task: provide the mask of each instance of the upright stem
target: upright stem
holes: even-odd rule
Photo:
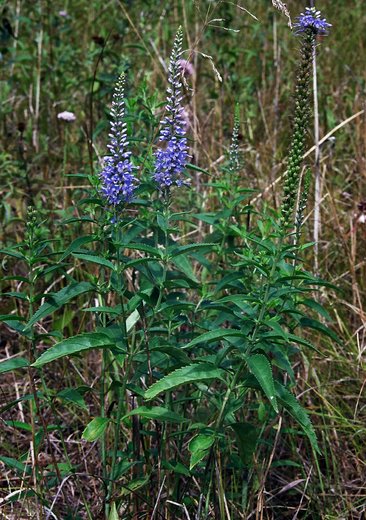
[[[121,307],[121,326],[127,352],[126,356],[126,369],[122,383],[122,387],[117,389],[117,400],[118,398],[117,413],[114,431],[114,439],[112,453],[111,467],[109,476],[108,489],[106,503],[106,514],[109,514],[111,498],[113,491],[113,486],[115,479],[115,472],[120,435],[121,420],[125,409],[125,404],[124,400],[129,373],[129,369],[132,355],[130,351],[128,339],[128,333],[126,325],[126,315],[123,297],[123,267],[120,256],[121,240],[119,240],[121,234],[118,234],[118,239],[116,245],[115,243],[117,254],[117,264],[116,269],[117,273],[118,285],[117,291]]]
[[[316,275],[318,275],[319,267],[319,260],[318,256],[319,252],[319,236],[321,221],[320,209],[321,197],[321,187],[320,164],[320,149],[319,142],[320,138],[319,129],[319,120],[318,97],[317,74],[317,61],[315,48],[314,47],[313,60],[313,88],[314,110],[314,133],[315,155],[315,162],[314,166],[315,170],[315,180],[314,213],[314,228],[313,232],[314,242],[314,270]]]

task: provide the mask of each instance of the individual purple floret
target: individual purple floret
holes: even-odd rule
[[[124,108],[124,93],[125,75],[122,73],[117,82],[113,96],[112,108],[110,113],[112,119],[111,124],[110,143],[108,147],[111,156],[104,157],[104,167],[100,174],[100,178],[102,182],[101,191],[102,194],[109,204],[115,207],[123,203],[129,202],[132,198],[138,182],[133,173],[134,167],[130,159],[131,153],[128,149],[127,130],[127,126],[124,120],[125,111]]]
[[[325,18],[322,19],[320,18],[321,12],[317,11],[315,7],[305,7],[305,13],[301,13],[297,20],[298,20],[294,27],[297,33],[305,32],[306,30],[311,29],[314,33],[319,34],[327,34],[329,26],[331,28],[331,24],[327,22]]]
[[[153,177],[159,187],[159,189],[163,191],[170,188],[174,184],[179,187],[183,185],[188,185],[187,181],[182,180],[182,173],[185,167],[188,157],[188,150],[186,134],[186,122],[184,118],[184,108],[181,106],[182,96],[181,92],[182,88],[181,78],[182,70],[182,63],[180,59],[182,52],[182,44],[183,36],[182,29],[179,28],[175,38],[170,59],[167,95],[167,103],[166,110],[167,114],[162,121],[162,128],[160,132],[159,139],[163,147],[157,150],[155,154],[156,162]]]

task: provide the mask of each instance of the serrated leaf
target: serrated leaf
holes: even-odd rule
[[[94,235],[90,235],[88,236],[84,236],[76,238],[67,248],[61,257],[59,261],[61,262],[67,258],[71,253],[77,250],[83,245],[87,243],[89,243],[97,239]]]
[[[108,314],[115,315],[121,315],[122,311],[122,309],[121,305],[116,305],[118,306],[112,307],[105,306],[91,307],[80,309],[84,312],[106,313]]]
[[[268,360],[265,355],[259,354],[254,354],[254,355],[247,357],[246,360],[248,366],[253,375],[255,376],[263,391],[268,398],[275,411],[278,413],[278,409],[271,366]]]
[[[217,340],[221,339],[223,340],[227,337],[247,337],[247,335],[242,332],[238,330],[220,329],[217,329],[204,333],[197,337],[187,344],[182,347],[185,349],[190,348],[200,343],[206,343]]]
[[[115,270],[115,266],[112,262],[107,259],[103,257],[97,256],[99,255],[80,253],[72,253],[72,256],[80,260],[97,264],[108,268],[112,270]]]
[[[110,419],[106,417],[96,417],[86,426],[81,437],[87,441],[92,442],[96,440],[101,437],[104,433],[110,421]]]
[[[106,334],[94,332],[95,333],[86,333],[68,338],[51,347],[38,358],[31,366],[38,368],[57,359],[84,351],[86,351],[97,348],[106,348],[114,346],[114,344],[111,339]]]
[[[8,372],[14,370],[27,367],[29,366],[29,362],[25,358],[17,357],[16,358],[8,359],[5,360],[0,362],[0,374]]]
[[[82,294],[90,291],[95,290],[95,286],[88,282],[82,282],[70,285],[53,294],[48,297],[47,301],[39,308],[26,325],[26,329],[28,329],[34,325],[38,321],[51,314],[60,308],[67,303],[72,299]]]
[[[305,409],[301,405],[293,394],[284,387],[284,386],[277,382],[275,382],[276,393],[281,403],[284,407],[290,414],[299,424],[308,438],[314,450],[321,454],[317,441],[315,432],[313,426],[309,417]]]
[[[179,256],[175,258],[175,257],[171,259],[172,262],[178,269],[180,271],[190,280],[198,284],[199,282],[194,273],[193,270],[192,266],[188,258],[183,254]]]
[[[326,309],[320,304],[316,301],[312,299],[306,299],[302,301],[301,300],[301,304],[306,306],[314,310],[320,315],[324,317],[327,321],[331,321],[331,317]]]
[[[122,420],[126,418],[134,415],[138,415],[142,417],[150,419],[155,419],[164,422],[181,423],[187,421],[184,417],[166,408],[162,407],[152,407],[140,406],[125,415]]]
[[[162,251],[147,244],[137,243],[130,243],[125,247],[127,247],[131,250],[143,251],[144,252],[148,253],[160,259],[162,255]]]
[[[212,250],[215,246],[216,248],[217,244],[211,243],[198,243],[196,244],[190,244],[177,247],[175,245],[168,249],[172,249],[168,253],[174,258],[175,258],[179,255],[192,253],[199,250]]]
[[[150,400],[157,396],[158,394],[184,384],[196,381],[200,381],[210,379],[219,379],[223,380],[224,371],[208,363],[199,363],[186,366],[178,369],[172,372],[151,386],[145,393],[145,399]]]
[[[334,340],[336,343],[341,344],[341,341],[335,332],[317,320],[311,318],[305,317],[300,319],[300,323],[302,327],[307,327],[316,330]]]

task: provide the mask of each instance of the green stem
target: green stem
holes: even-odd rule
[[[268,277],[266,287],[259,314],[255,327],[249,341],[249,347],[246,355],[249,356],[257,338],[258,330],[266,312],[271,286],[276,269],[282,253],[282,247],[284,238],[281,234],[277,247],[270,273]],[[231,394],[235,389],[242,372],[246,366],[246,360],[244,359],[240,364],[226,392],[220,411],[218,418],[215,425],[215,430],[218,431],[222,424],[227,405]]]

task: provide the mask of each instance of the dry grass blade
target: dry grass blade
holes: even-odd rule
[[[272,5],[281,12],[288,18],[288,25],[291,29],[292,27],[292,23],[291,19],[290,14],[286,5],[280,0],[272,0]]]

